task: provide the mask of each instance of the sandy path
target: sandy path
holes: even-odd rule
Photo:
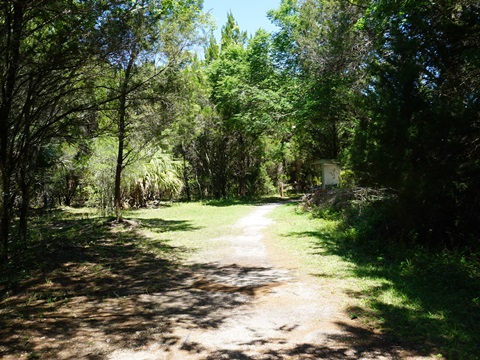
[[[264,228],[274,225],[267,215],[278,205],[268,204],[259,207],[232,227],[231,233],[211,241],[215,250],[209,250],[197,255],[194,260],[199,276],[191,279],[187,296],[178,289],[178,294],[169,293],[170,306],[187,306],[183,315],[181,310],[169,316],[169,321],[176,324],[171,327],[169,337],[175,340],[170,347],[165,339],[134,349],[121,349],[114,351],[107,358],[112,360],[185,359],[396,359],[419,358],[358,325],[345,314],[339,297],[335,295],[334,284],[319,283],[315,279],[292,268],[286,268],[287,264],[271,254],[272,244],[266,244],[263,234]],[[165,295],[145,295],[141,301],[165,306]],[[201,306],[209,309],[201,319]],[[184,305],[190,296],[192,300],[191,305]],[[197,307],[194,312],[188,306]],[[212,303],[216,304],[212,310]]]

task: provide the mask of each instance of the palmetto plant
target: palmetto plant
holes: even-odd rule
[[[123,197],[130,206],[137,207],[147,206],[148,202],[164,199],[172,199],[178,197],[183,189],[182,166],[180,162],[173,159],[171,155],[161,152],[157,152],[154,156],[144,161],[140,161],[133,166],[126,169],[125,173],[123,191]]]

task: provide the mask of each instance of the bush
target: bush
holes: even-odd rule
[[[373,239],[385,241],[398,240],[406,240],[410,241],[416,239],[416,232],[403,227],[403,225],[396,214],[398,206],[397,197],[395,193],[389,189],[380,189],[356,187],[344,188],[318,189],[314,194],[308,194],[303,197],[301,205],[305,211],[310,211],[313,216],[321,218],[341,220],[344,228],[354,228],[357,239]]]

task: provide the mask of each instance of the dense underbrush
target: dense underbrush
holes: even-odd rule
[[[434,251],[451,250],[467,253],[474,257],[480,254],[480,238],[473,232],[464,231],[461,226],[451,227],[445,223],[441,223],[440,218],[437,222],[426,220],[435,217],[435,212],[416,204],[407,204],[394,190],[386,188],[381,189],[358,187],[344,188],[318,189],[316,192],[304,195],[300,206],[302,210],[310,212],[314,217],[340,220],[343,228],[354,228],[358,240],[376,241],[414,246],[419,245]],[[451,214],[452,218],[457,214]]]

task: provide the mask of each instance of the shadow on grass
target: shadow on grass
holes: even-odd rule
[[[286,235],[294,237],[308,237],[312,239],[313,256],[337,255],[354,265],[351,271],[354,278],[372,281],[377,285],[366,284],[361,290],[350,290],[348,296],[365,300],[363,308],[358,307],[345,310],[359,317],[365,317],[375,322],[392,341],[427,354],[438,352],[451,359],[480,359],[480,347],[480,274],[478,263],[466,260],[460,253],[432,253],[420,248],[410,249],[398,245],[363,241],[359,241],[339,227],[315,232],[297,232]],[[329,274],[317,274],[322,278]]]
[[[141,230],[150,229],[157,232],[174,231],[178,234],[197,229],[187,221],[168,221],[160,219],[150,219],[119,224],[104,218],[78,219],[60,219],[50,218],[48,222],[38,220],[31,225],[35,230],[34,240],[14,263],[1,269],[0,294],[0,357],[16,358],[27,355],[31,358],[105,358],[102,354],[111,348],[140,346],[152,341],[160,342],[166,348],[178,345],[181,339],[170,333],[173,328],[185,322],[198,327],[215,327],[225,320],[220,310],[236,307],[246,302],[242,293],[206,292],[191,286],[198,277],[204,278],[225,270],[216,265],[192,268],[182,265],[180,259],[185,249],[170,245],[168,241],[159,241],[143,236]]]
[[[70,218],[64,219],[52,218],[47,221],[37,221],[32,225],[36,230],[35,239],[21,256],[24,260],[3,271],[0,286],[0,358],[15,359],[20,357],[53,359],[72,358],[104,359],[118,349],[136,349],[153,344],[161,346],[162,351],[183,351],[194,353],[205,351],[204,345],[187,342],[184,333],[193,329],[214,329],[220,327],[236,308],[246,305],[259,294],[284,280],[284,274],[269,267],[250,267],[212,263],[185,266],[180,260],[185,249],[172,246],[169,241],[160,241],[146,237],[143,230],[148,229],[158,232],[175,230],[177,236],[196,229],[189,221],[167,221],[160,219],[145,219],[116,224],[106,218],[76,219]]]
[[[201,227],[191,225],[191,221],[179,220],[169,220],[157,219],[131,218],[135,221],[137,221],[142,228],[152,229],[156,232],[163,232],[167,231],[172,232],[179,232],[192,231],[200,229]]]

